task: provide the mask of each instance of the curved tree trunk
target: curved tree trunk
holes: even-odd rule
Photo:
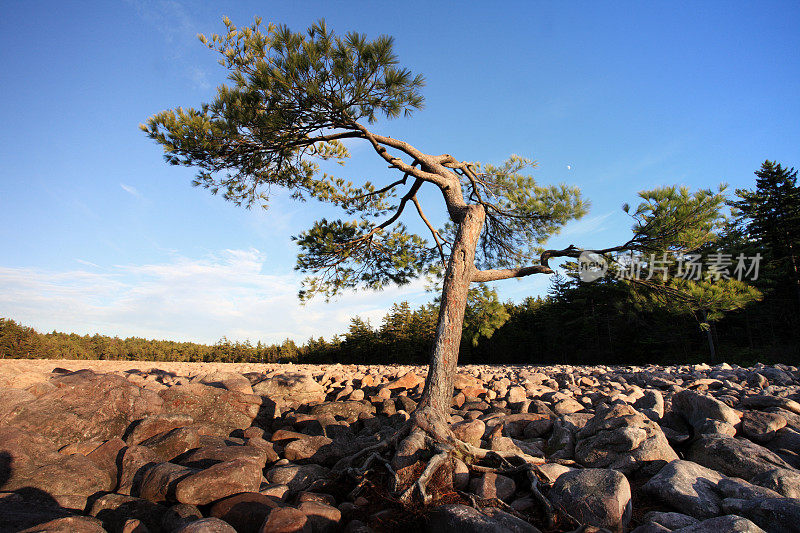
[[[465,207],[465,214],[459,226],[445,275],[437,327],[425,386],[418,410],[423,411],[433,411],[433,416],[444,416],[451,405],[454,379],[458,358],[468,291],[475,271],[474,261],[476,248],[485,218],[484,207],[476,204]]]

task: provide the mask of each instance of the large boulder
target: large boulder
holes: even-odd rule
[[[346,420],[351,423],[356,421],[362,415],[370,416],[375,413],[375,408],[369,401],[347,401],[329,402],[321,403],[312,407],[309,414],[318,417],[328,415],[338,417]]]
[[[188,451],[196,448],[200,446],[200,436],[196,427],[189,426],[187,427],[181,427],[156,435],[145,440],[139,445],[149,448],[159,457],[161,461],[169,461]]]
[[[178,482],[194,473],[198,472],[198,470],[168,462],[150,465],[143,468],[140,477],[136,477],[131,491],[133,495],[143,498],[155,503],[172,502],[177,501],[175,497],[175,488]]]
[[[481,511],[467,505],[455,504],[446,504],[435,508],[431,513],[425,530],[430,533],[539,533],[539,530],[530,524],[505,512],[489,507],[485,508]]]
[[[210,515],[223,520],[233,526],[238,533],[257,533],[269,514],[271,510],[279,506],[278,502],[275,498],[256,492],[243,492],[223,499],[214,503],[210,510]]]
[[[165,413],[151,416],[134,422],[126,431],[124,437],[124,441],[130,445],[135,445],[159,434],[178,428],[189,426],[194,423],[194,419],[186,414],[174,413]]]
[[[95,439],[104,440],[122,436],[124,431],[133,421],[161,412],[163,402],[156,393],[131,384],[124,378],[115,374],[99,374],[89,370],[81,370],[76,372],[55,377],[50,380],[54,388],[32,401],[18,405],[4,420],[4,425],[13,426],[49,437],[59,446]]]
[[[256,395],[222,389],[215,387],[198,383],[192,383],[185,385],[176,385],[158,393],[163,401],[164,412],[188,415],[197,423],[212,424],[225,428],[234,429],[242,429],[250,427],[260,410],[262,399]]]
[[[671,531],[677,529],[694,525],[700,522],[700,520],[694,517],[682,513],[674,512],[653,511],[649,512],[643,517],[642,522],[645,523],[651,522],[664,527]]]
[[[14,492],[0,492],[0,531],[16,532],[43,523],[56,519],[68,517],[74,514],[69,510],[64,508],[51,496],[43,491],[25,491],[24,493]]]
[[[295,408],[303,404],[317,403],[325,400],[325,389],[313,379],[310,373],[298,372],[283,372],[257,382],[252,387],[254,393],[274,403],[274,407],[279,410],[283,410],[287,408]]]
[[[122,531],[125,523],[128,519],[134,518],[140,520],[149,531],[159,531],[165,514],[169,511],[167,507],[140,498],[112,493],[101,496],[95,499],[90,508],[89,514],[101,520],[108,531]]]
[[[261,482],[262,473],[260,465],[251,461],[237,460],[217,464],[184,477],[177,481],[174,490],[174,497],[177,502],[195,505],[204,505],[229,496],[243,492],[257,492]]]
[[[187,523],[172,533],[237,533],[235,529],[226,522],[218,518],[212,517],[208,517]]]
[[[559,476],[548,494],[548,498],[556,509],[565,510],[581,523],[620,532],[628,525],[632,511],[630,486],[625,476],[615,470],[590,468],[570,471]]]
[[[45,523],[41,523],[27,529],[22,530],[18,533],[107,533],[103,527],[101,521],[93,517],[79,516],[67,516],[69,517],[58,518]]]
[[[76,495],[85,498],[97,492],[113,490],[115,482],[111,475],[82,454],[64,455],[58,453],[56,444],[47,437],[12,427],[0,427],[0,479],[4,491],[13,491],[24,488],[40,490],[54,496]]]
[[[800,472],[793,470],[789,470],[782,468],[779,468],[758,474],[751,479],[752,483],[772,490],[786,497],[800,499]]]
[[[271,510],[266,520],[260,529],[258,533],[312,533],[312,528],[307,517],[302,511],[291,507],[280,507]]]
[[[290,492],[296,492],[306,489],[313,483],[319,480],[325,479],[330,470],[324,466],[313,464],[298,465],[290,464],[285,465],[274,466],[265,472],[265,476],[269,483],[288,485]]]
[[[793,468],[773,452],[748,440],[722,436],[707,436],[701,438],[692,444],[687,453],[687,459],[732,477],[737,477],[748,480],[759,474],[767,472],[776,468]]]
[[[470,484],[471,491],[481,498],[486,499],[496,498],[502,500],[508,500],[514,493],[516,489],[516,483],[510,478],[499,474],[491,473],[485,473],[480,477],[474,478]]]
[[[787,420],[778,414],[759,411],[744,411],[741,424],[741,430],[743,435],[752,440],[760,443],[764,443],[769,441],[775,437],[777,431],[781,429],[787,425]]]
[[[744,517],[752,521],[768,533],[795,533],[800,532],[800,501],[789,498],[768,498],[748,500],[728,498],[724,500],[723,505],[726,512]]]
[[[739,412],[724,403],[709,395],[699,393],[693,390],[686,389],[675,394],[672,399],[672,409],[683,417],[693,426],[697,428],[701,428],[707,419],[715,420],[735,426],[740,422],[741,416]]]
[[[736,515],[727,515],[719,517],[710,518],[693,525],[671,531],[673,533],[766,533],[761,528],[746,518]]]
[[[722,499],[717,490],[717,484],[724,476],[720,473],[690,461],[675,460],[664,467],[643,486],[642,490],[646,493],[677,510],[695,517],[702,518],[714,517],[720,514],[722,507]]]
[[[627,474],[639,468],[653,462],[670,462],[678,458],[658,424],[640,413],[629,405],[622,403],[598,407],[596,415],[576,434],[575,458],[578,462],[586,466],[598,468],[612,468]]]
[[[800,468],[800,432],[794,428],[786,427],[776,430],[775,437],[765,444],[767,448],[774,452],[789,464],[796,468]]]

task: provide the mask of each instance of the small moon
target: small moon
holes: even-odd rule
[[[572,170],[572,166],[570,165],[568,165],[566,166],[567,170]]]

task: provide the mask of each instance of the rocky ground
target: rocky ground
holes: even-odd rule
[[[388,470],[377,460],[359,485],[351,470],[333,469],[339,460],[384,439],[407,420],[421,394],[426,368],[402,366],[242,365],[92,361],[0,360],[0,531],[79,532],[305,532],[434,531],[438,533],[563,531],[708,532],[800,532],[800,371],[790,366],[569,367],[469,366],[460,368],[451,413],[452,429],[463,440],[486,449],[513,452],[526,458],[529,465],[492,471],[471,467],[456,458],[441,468],[430,488],[435,503],[402,508],[388,487]]]

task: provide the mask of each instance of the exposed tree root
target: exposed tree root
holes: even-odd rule
[[[557,513],[542,492],[538,465],[546,463],[545,459],[526,454],[499,450],[488,450],[471,445],[457,438],[441,415],[432,410],[418,409],[407,422],[390,437],[339,461],[334,467],[334,474],[340,476],[347,475],[357,485],[349,495],[354,498],[373,483],[368,479],[369,472],[385,471],[388,475],[388,490],[394,500],[404,507],[430,504],[435,499],[437,489],[430,490],[435,479],[439,484],[443,478],[436,475],[443,468],[449,468],[448,477],[452,472],[455,458],[462,461],[474,472],[527,476],[533,499],[547,529],[552,529],[557,520]],[[496,499],[482,500],[473,494],[458,492],[462,497],[470,501],[474,507],[480,509],[487,506],[497,507],[518,517],[525,518],[506,503]],[[500,436],[501,426],[493,429],[493,436]]]
[[[400,501],[404,503],[410,503],[416,488],[422,500],[423,504],[429,503],[430,497],[426,490],[428,484],[435,473],[444,463],[450,459],[450,452],[442,447],[438,447],[437,452],[429,461],[425,469],[417,481],[407,488],[400,497]]]

